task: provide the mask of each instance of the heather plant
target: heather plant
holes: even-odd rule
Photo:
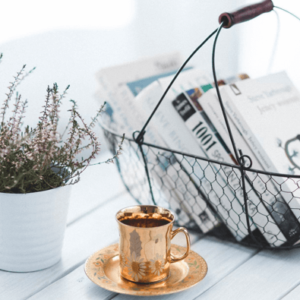
[[[23,124],[27,106],[27,100],[22,101],[21,96],[16,91],[17,86],[35,69],[25,73],[25,64],[13,79],[8,88],[9,89],[0,111],[0,192],[9,193],[25,193],[41,191],[79,182],[81,173],[89,166],[92,165],[91,162],[100,151],[100,144],[93,130],[96,122],[103,111],[105,104],[101,106],[96,115],[88,125],[77,110],[76,102],[71,99],[72,107],[69,111],[70,115],[68,123],[63,133],[59,135],[58,128],[60,107],[62,101],[65,97],[69,86],[60,94],[56,83],[50,88],[48,85],[44,105],[35,128],[31,128]],[[114,158],[121,154],[123,139],[117,152],[113,157],[105,161],[97,164],[113,162]],[[88,157],[79,159],[79,155],[85,149],[89,149],[89,153]],[[14,102],[13,107],[8,117],[7,116],[10,105],[14,96]]]

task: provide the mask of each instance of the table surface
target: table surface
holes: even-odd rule
[[[71,200],[61,261],[50,268],[41,271],[28,273],[15,273],[0,271],[0,299],[11,300],[28,299],[32,300],[75,299],[125,299],[138,298],[114,293],[101,288],[90,281],[84,273],[84,263],[91,254],[100,249],[118,241],[118,230],[114,215],[118,209],[135,203],[123,186],[115,165],[104,165],[91,167],[84,173],[80,182],[72,187]],[[274,252],[249,249],[235,244],[223,242],[210,237],[191,234],[192,250],[203,256],[208,265],[208,273],[204,280],[194,287],[180,293],[159,297],[159,299],[244,299],[281,299],[290,300],[299,299],[300,287],[300,277],[299,270],[300,250]],[[185,245],[183,239],[178,237],[174,243]]]

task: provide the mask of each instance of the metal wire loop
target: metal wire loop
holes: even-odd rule
[[[239,162],[243,167],[243,168],[247,170],[251,169],[252,165],[252,160],[250,156],[248,155],[241,155],[239,158]],[[247,161],[245,161],[245,158],[248,159],[249,165],[247,166],[246,167]]]
[[[288,249],[300,247],[300,208],[293,206],[294,201],[298,201],[300,197],[300,176],[292,174],[282,174],[252,169],[252,158],[237,149],[229,125],[217,81],[215,66],[215,56],[217,40],[224,24],[221,24],[219,28],[214,31],[197,47],[180,68],[167,87],[141,131],[135,131],[132,135],[133,139],[125,137],[124,151],[123,155],[117,159],[117,165],[125,186],[134,198],[140,203],[146,203],[150,201],[155,204],[162,205],[168,204],[171,209],[176,212],[177,218],[176,224],[205,234],[207,233],[221,239],[261,249]],[[145,129],[170,88],[186,64],[201,47],[216,33],[212,51],[212,67],[215,86],[236,159],[238,164],[231,164],[178,151],[144,142]],[[121,136],[103,127],[106,136],[113,151],[121,138]],[[285,150],[292,160],[296,153],[289,153],[287,147],[293,142],[298,142],[300,137],[296,136],[287,143]],[[286,187],[288,182],[293,186],[292,190]],[[283,9],[284,11],[299,19],[298,17]]]
[[[132,134],[133,140],[135,140],[136,143],[140,145],[143,144],[144,140],[144,134],[142,135],[140,135],[140,131],[136,130],[138,131],[134,131]]]

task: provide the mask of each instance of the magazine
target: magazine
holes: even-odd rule
[[[150,171],[152,171],[154,177],[160,185],[166,195],[168,195],[170,206],[175,212],[177,210],[178,220],[185,220],[187,216],[191,217],[196,223],[203,233],[206,233],[219,223],[212,210],[205,201],[203,195],[199,195],[199,192],[184,168],[175,157],[169,157],[169,153],[160,153],[159,159],[164,161],[157,161],[159,168],[155,166],[155,162],[151,166]],[[136,129],[141,129],[149,116],[144,109],[137,104],[142,102],[142,100],[137,100],[145,95],[141,91],[141,95],[136,98],[123,96],[123,103],[126,104],[127,115],[134,124]],[[149,124],[144,140],[152,144],[167,147],[163,135],[161,135],[159,129],[151,124]],[[136,87],[143,86],[144,82],[152,82],[155,80],[166,77],[165,72],[164,74],[153,76],[149,78],[145,78],[134,82],[127,83],[123,90],[130,89],[133,95],[137,90],[139,91],[142,89]],[[158,158],[150,151],[147,153],[149,162],[152,162]],[[126,95],[130,94],[127,90]],[[164,159],[164,157],[168,157],[168,159]]]
[[[180,154],[175,154],[177,158],[193,179],[206,197],[210,203],[237,240],[241,240],[248,235],[246,216],[240,203],[237,199],[235,193],[228,186],[225,179],[221,176],[217,165],[210,165],[205,161],[195,163],[195,159],[187,157],[183,161]],[[206,74],[196,69],[193,69],[181,74],[169,92],[154,116],[152,123],[159,131],[170,149],[204,157],[205,155],[197,142],[185,126],[181,118],[177,113],[172,106],[172,100],[182,92],[194,86],[207,86],[207,90],[211,88],[210,79]],[[145,110],[149,116],[172,78],[164,78],[158,80],[147,87],[138,95],[136,99],[139,104],[140,108]],[[256,228],[250,219],[251,231]]]
[[[165,200],[161,199],[162,193],[157,193],[155,198],[157,202],[164,206],[169,205],[172,210],[176,211],[179,225],[186,224],[189,219],[193,220],[198,226],[202,233],[207,232],[217,225],[218,221],[211,209],[206,205],[205,201],[196,195],[197,191],[195,186],[191,185],[188,193],[183,191],[183,184],[189,181],[188,176],[183,172],[181,167],[177,161],[173,159],[167,164],[165,159],[164,164],[158,162],[152,163],[157,158],[151,150],[147,155],[148,162],[151,175],[154,182],[153,190],[162,189]],[[148,116],[138,110],[136,104],[135,97],[143,88],[143,87],[161,77],[169,76],[175,74],[175,70],[161,73],[148,72],[149,77],[142,77],[146,72],[141,72],[139,68],[148,67],[150,64],[155,65],[159,59],[155,56],[152,61],[148,59],[146,62],[140,62],[138,70],[140,74],[133,75],[136,68],[136,64],[118,67],[114,67],[113,71],[109,70],[102,70],[98,75],[101,73],[102,83],[104,77],[106,84],[101,90],[110,90],[112,85],[116,85],[114,93],[107,93],[107,98],[111,120],[115,122],[116,118],[123,125],[117,126],[113,124],[115,131],[122,127],[124,132],[131,137],[133,132],[141,129],[145,122]],[[163,140],[151,125],[147,129],[147,134],[144,141],[155,145],[166,146]],[[138,78],[138,80],[127,82],[119,76],[117,79],[113,78],[109,82],[107,72],[113,77],[113,73],[120,69],[122,73],[131,73],[125,76],[127,80],[133,80],[133,78]],[[166,60],[172,60],[174,55],[169,57],[162,57]],[[166,66],[171,64],[166,61],[163,64],[160,58],[161,64]],[[130,183],[130,176],[126,176],[126,183]],[[137,156],[132,152],[131,159]],[[180,169],[181,176],[178,179],[178,173]],[[137,161],[132,163],[139,165]],[[144,172],[140,172],[145,176]],[[130,69],[133,65],[133,70]]]
[[[268,176],[263,171],[300,175],[300,145],[296,114],[300,107],[300,96],[284,72],[252,80],[245,74],[219,81],[220,88],[231,129],[239,149],[252,159],[252,169],[263,170],[262,173],[246,170],[246,188],[248,208],[250,219],[246,218],[241,185],[241,174],[225,164],[236,164],[236,159],[218,101],[210,76],[197,69],[186,68],[176,80],[148,126],[144,138],[144,142],[170,149],[175,151],[174,155],[169,151],[159,151],[142,146],[145,151],[151,179],[153,183],[154,196],[163,205],[169,205],[179,216],[180,221],[185,224],[192,219],[202,232],[208,232],[218,224],[218,216],[238,241],[248,238],[249,233],[247,223],[255,235],[260,231],[260,235],[272,246],[298,243],[300,238],[300,194],[298,180],[290,177],[286,180],[278,175]],[[96,97],[102,101],[107,101],[106,116],[112,129],[119,133],[125,132],[130,139],[135,131],[140,131],[183,61],[178,53],[173,53],[101,70],[97,75],[99,87]],[[145,175],[142,171],[143,165],[137,156],[135,164],[140,164],[139,171],[141,175],[140,182],[145,185]],[[214,163],[208,163],[206,159],[225,162],[224,166]],[[140,150],[131,148],[129,155],[133,157]],[[248,79],[237,83],[237,79]],[[204,158],[196,160],[193,156]],[[183,157],[181,153],[190,154]]]
[[[273,111],[269,111],[262,117],[260,113],[264,106],[267,111],[267,101],[270,100],[269,105],[276,105],[277,101],[285,103],[297,97],[297,92],[284,72],[276,74],[253,80],[248,80],[235,83],[221,88],[221,93],[225,108],[235,137],[238,137],[237,144],[244,154],[248,154],[253,160],[253,168],[258,170],[262,169],[270,172],[279,173],[284,171],[283,166],[287,161],[287,157],[285,154],[280,156],[272,156],[272,149],[278,147],[277,140],[279,135],[283,138],[290,135],[288,128],[293,124],[295,132],[295,122],[291,122],[291,117],[288,117],[288,113],[281,114],[279,111],[281,106],[278,104],[276,115],[267,116]],[[247,174],[255,184],[255,190],[260,191],[256,177],[262,181],[261,188],[263,201],[262,204],[271,212],[274,219],[290,244],[296,243],[299,239],[299,199],[295,185],[295,180],[291,179],[287,180],[279,176],[270,176],[262,174],[247,172]],[[219,120],[219,125],[221,119],[217,111],[216,106],[217,101],[215,92],[212,91],[200,99],[200,103],[208,114],[214,115],[214,120]],[[286,127],[286,122],[281,126],[279,125],[278,120],[288,120],[291,124]],[[225,123],[221,121],[219,132],[224,131],[224,127]],[[264,97],[268,98],[267,94],[272,98],[264,101]],[[284,127],[284,129],[277,130],[278,127]],[[217,127],[218,121],[213,122]]]
[[[135,109],[130,110],[123,100],[125,96],[131,98],[131,93],[126,87],[126,83],[132,81],[146,77],[155,76],[162,73],[175,72],[183,62],[182,58],[180,54],[176,52],[170,54],[160,55],[143,59],[125,64],[101,69],[96,75],[99,87],[95,95],[97,101],[102,103],[106,100],[106,113],[104,117],[105,124],[109,126],[112,130],[120,134],[125,133],[126,137],[132,137],[132,133],[138,129],[133,122],[135,120],[131,116]],[[142,195],[146,197],[138,200],[144,203],[150,202],[150,193],[141,193],[141,191],[146,184],[144,170],[144,166],[137,156],[139,149],[128,149],[127,157],[130,157],[132,165],[136,165],[136,170],[127,170],[135,173],[126,175],[126,185],[130,187],[134,197],[137,198]],[[163,198],[163,193],[160,192],[156,181],[154,181],[154,190],[159,192],[154,196],[160,199],[160,204],[167,203]],[[138,181],[140,186],[134,186]],[[151,134],[151,128],[149,134]]]
[[[208,158],[216,160],[222,163],[237,164],[236,158],[223,139],[221,134],[217,131],[210,118],[202,108],[200,98],[202,94],[198,87],[181,94],[172,102],[174,107],[182,118],[187,127],[203,149]],[[272,246],[280,246],[286,242],[285,238],[267,210],[264,206],[260,205],[260,198],[250,186],[251,182],[245,181],[248,205],[248,211],[255,224],[268,243]],[[228,185],[231,187],[241,204],[244,205],[244,195],[241,180],[241,175],[239,171],[229,166],[223,165],[220,171],[224,178],[227,179]],[[255,178],[255,186],[261,184],[261,180]],[[252,207],[259,207],[259,212],[255,209]],[[218,103],[214,103],[213,107],[218,106]],[[203,98],[208,99],[208,95]],[[198,94],[198,98],[194,96]],[[252,175],[252,180],[254,179]]]
[[[102,69],[95,75],[100,88],[97,91],[95,96],[97,100],[103,103],[104,101],[108,104],[110,111],[111,124],[117,132],[125,133],[127,137],[131,137],[133,132],[138,129],[132,127],[130,118],[135,109],[130,110],[124,101],[127,97],[132,100],[133,96],[131,91],[126,84],[130,82],[149,77],[154,77],[160,74],[174,72],[179,68],[183,61],[182,56],[176,52],[170,54],[160,55],[142,59],[122,65],[119,65]]]

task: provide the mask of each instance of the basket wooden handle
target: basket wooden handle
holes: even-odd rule
[[[219,17],[219,23],[220,23],[224,22],[223,27],[225,28],[229,28],[236,24],[250,20],[264,13],[269,12],[273,10],[273,4],[271,0],[265,0],[265,1],[245,7],[235,12],[231,13],[222,13]]]

